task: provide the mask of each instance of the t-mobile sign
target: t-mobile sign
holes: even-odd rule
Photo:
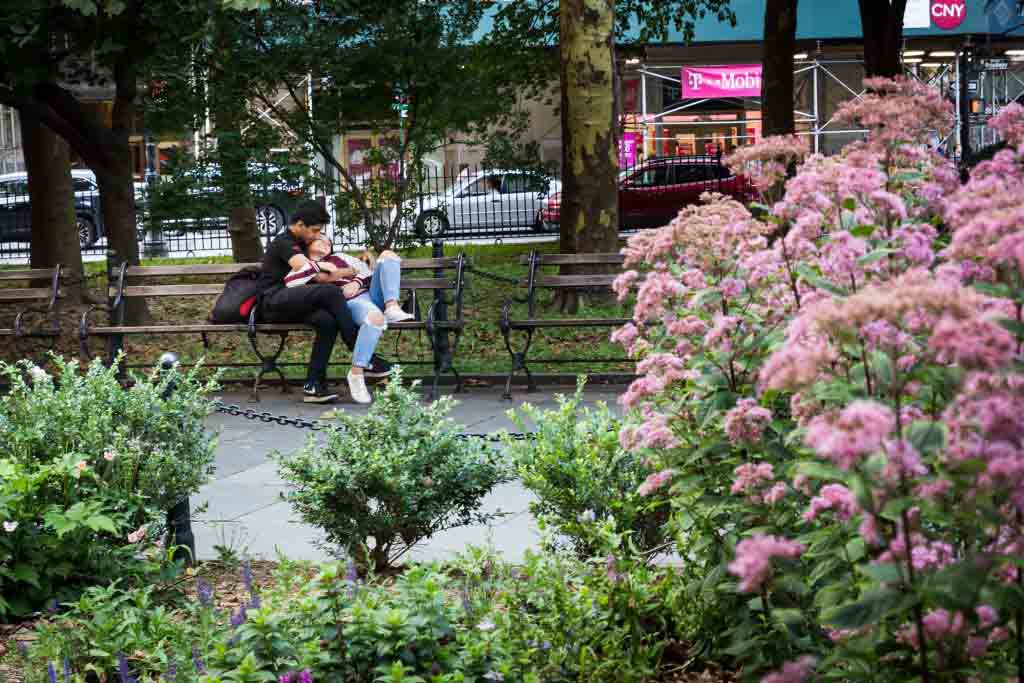
[[[682,99],[757,97],[761,95],[762,66],[758,64],[752,65],[737,65],[706,67],[682,67]]]
[[[966,16],[966,9],[965,0],[931,0],[931,5],[930,12],[932,21],[936,27],[945,30],[951,30],[956,28],[962,24]]]

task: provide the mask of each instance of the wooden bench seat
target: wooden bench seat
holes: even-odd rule
[[[615,253],[575,254],[542,254],[535,251],[521,258],[520,263],[528,268],[527,276],[519,281],[519,286],[526,291],[525,297],[510,297],[504,304],[499,325],[513,365],[506,379],[504,398],[511,399],[511,384],[516,374],[521,370],[526,374],[529,390],[534,390],[536,386],[527,363],[530,346],[537,330],[559,328],[618,327],[630,322],[630,318],[539,318],[537,296],[542,289],[559,290],[570,289],[611,291],[612,284],[621,272],[624,256]],[[576,266],[615,271],[587,274],[548,275],[539,270],[545,266]],[[513,349],[512,336],[513,331],[526,333],[521,350]],[[523,318],[513,318],[512,309],[516,303],[527,305],[527,315]]]
[[[254,308],[247,323],[223,324],[196,321],[132,326],[124,323],[126,302],[131,298],[188,297],[215,297],[224,290],[223,278],[259,264],[232,263],[162,266],[121,266],[109,291],[110,303],[107,308],[110,318],[109,325],[95,325],[91,318],[98,308],[94,307],[83,314],[78,329],[83,356],[90,357],[89,338],[95,336],[107,339],[108,359],[112,361],[123,346],[124,337],[130,335],[200,334],[207,347],[209,334],[245,334],[261,365],[253,383],[253,395],[256,399],[263,376],[271,372],[278,373],[287,392],[287,381],[277,362],[290,333],[315,331],[305,323],[259,323],[259,311]],[[432,395],[436,395],[441,373],[452,372],[461,388],[461,379],[452,362],[464,327],[463,301],[466,261],[462,254],[453,257],[406,259],[402,261],[402,290],[408,293],[407,308],[418,316],[414,320],[387,324],[390,330],[425,330],[434,358]],[[205,279],[220,277],[220,281],[185,284],[166,284],[160,280],[167,277]],[[268,353],[259,347],[259,335],[278,335],[278,348]],[[420,313],[420,295],[428,291],[435,293],[424,318]],[[439,316],[442,307],[454,306],[454,315],[449,319],[447,314]]]
[[[46,352],[52,350],[60,334],[59,302],[63,296],[61,289],[62,268],[58,265],[53,268],[6,270],[0,271],[0,307],[9,308],[9,325],[0,326],[0,337],[13,337],[17,354],[42,363],[46,361]],[[41,343],[45,347],[44,353],[37,357],[31,348],[33,342]],[[50,286],[39,286],[44,282],[48,282]],[[43,320],[31,320],[37,316]]]

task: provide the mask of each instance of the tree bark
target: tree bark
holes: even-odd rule
[[[247,154],[242,139],[241,128],[246,100],[243,94],[235,92],[235,88],[218,89],[215,74],[210,93],[213,104],[213,112],[217,135],[217,157],[220,165],[225,204],[228,211],[228,229],[234,262],[258,262],[262,259],[263,251],[257,223],[256,211],[249,181]],[[217,75],[231,68],[230,39],[225,17],[220,16],[217,21],[215,42]]]
[[[892,78],[902,74],[900,55],[902,43],[902,34],[906,0],[859,0],[864,48],[864,64],[867,77],[885,77]]]
[[[615,100],[614,30],[615,0],[560,0],[561,115],[563,174],[560,216],[560,249],[562,253],[596,253],[616,251],[618,236],[618,157],[617,153],[618,131]],[[578,298],[570,292],[560,304],[571,312],[578,307]],[[578,268],[563,268],[563,272],[578,272]]]
[[[762,95],[763,111],[763,136],[790,134],[795,133],[794,106],[794,60],[796,36],[798,0],[767,0],[764,26]]]
[[[24,159],[28,176],[29,195],[31,203],[31,241],[30,264],[32,268],[50,268],[60,265],[62,269],[62,291],[67,303],[82,304],[84,287],[82,256],[76,226],[75,198],[70,171],[69,144],[33,117],[20,116]]]

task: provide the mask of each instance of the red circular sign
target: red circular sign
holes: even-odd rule
[[[961,25],[966,17],[966,9],[965,0],[931,0],[930,11],[932,22],[939,28],[945,30],[950,30],[956,28]]]

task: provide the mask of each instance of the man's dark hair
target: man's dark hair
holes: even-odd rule
[[[330,222],[330,218],[329,214],[321,204],[312,200],[304,200],[298,204],[291,214],[290,220],[290,224],[293,225],[301,221],[307,226],[316,225],[324,225]]]

